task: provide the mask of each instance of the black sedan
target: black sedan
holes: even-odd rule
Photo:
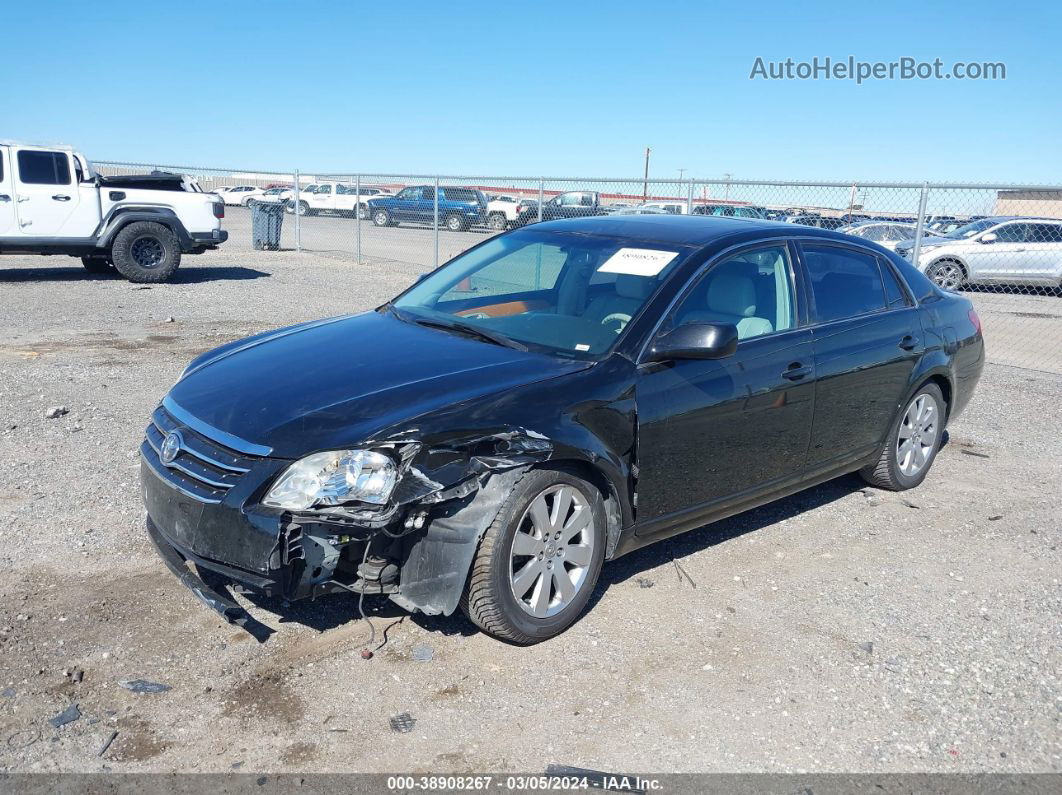
[[[818,228],[745,219],[636,215],[552,221],[493,237],[439,268],[376,311],[303,324],[232,343],[194,359],[154,413],[143,444],[141,477],[148,531],[170,568],[208,604],[238,624],[249,616],[226,592],[225,583],[291,600],[339,591],[386,595],[405,609],[448,615],[460,606],[476,625],[502,639],[528,644],[556,635],[577,619],[590,597],[604,563],[640,547],[856,470],[877,487],[899,490],[918,486],[929,472],[946,426],[969,402],[983,367],[981,323],[967,298],[941,291],[904,260],[877,245]]]

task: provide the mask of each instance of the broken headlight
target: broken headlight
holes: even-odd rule
[[[263,500],[263,505],[295,511],[303,511],[318,506],[333,506],[355,501],[379,505],[386,504],[398,480],[396,463],[386,454],[365,450],[342,450],[314,454],[300,460],[286,469]]]

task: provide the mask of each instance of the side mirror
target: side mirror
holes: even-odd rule
[[[653,361],[688,360],[692,359],[709,360],[725,358],[734,354],[739,343],[736,325],[729,324],[691,323],[680,326],[657,338],[649,349],[647,360]]]
[[[998,239],[997,234],[993,233],[985,233],[978,241],[984,244],[995,243]]]

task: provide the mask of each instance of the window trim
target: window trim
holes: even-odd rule
[[[780,247],[785,249],[792,292],[795,324],[789,328],[738,341],[738,348],[747,343],[778,336],[807,328],[809,319],[803,282],[804,274],[800,272],[791,237],[773,237],[751,242],[738,243],[722,250],[702,263],[686,281],[668,304],[639,348],[635,361],[638,366],[652,363],[645,360],[646,351],[657,338],[662,328],[678,306],[713,268],[744,252],[761,248]]]
[[[16,175],[17,184],[27,186],[70,186],[74,184],[74,173],[70,163],[70,152],[59,150],[24,148],[16,150],[16,156],[14,160],[15,169],[12,173]],[[56,156],[65,159],[67,182],[28,182],[23,179],[21,158],[22,154],[52,155],[53,170]]]

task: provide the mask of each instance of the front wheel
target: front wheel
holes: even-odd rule
[[[466,227],[466,222],[464,218],[457,214],[452,214],[447,216],[444,222],[447,229],[452,232],[463,231]]]
[[[933,264],[927,269],[926,274],[929,279],[943,289],[951,291],[958,291],[965,286],[967,278],[962,265],[957,262],[949,260],[945,260]]]
[[[114,264],[108,257],[102,256],[82,256],[81,261],[83,266],[88,273],[96,275],[111,274],[115,272]]]
[[[926,477],[942,442],[947,405],[939,386],[931,382],[921,387],[907,405],[890,431],[877,462],[860,470],[860,475],[873,486],[894,491],[906,490],[918,486]]]
[[[460,605],[470,620],[487,633],[510,642],[527,645],[554,637],[574,623],[584,610],[600,574],[604,558],[605,516],[603,497],[593,485],[567,472],[552,470],[531,470],[515,487],[481,541],[470,571],[468,587]]]
[[[117,270],[130,281],[138,283],[157,283],[167,281],[177,269],[180,263],[181,253],[177,237],[167,226],[153,222],[134,222],[121,229],[114,239],[111,255]]]

